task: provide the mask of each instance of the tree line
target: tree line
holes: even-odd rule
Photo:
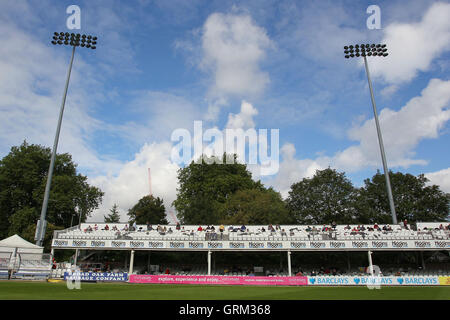
[[[254,180],[246,165],[236,161],[232,164],[227,164],[226,157],[232,157],[237,160],[236,155],[223,155],[221,165],[216,158],[204,156],[201,162],[196,161],[178,171],[177,199],[172,203],[182,224],[204,225],[213,224],[306,224],[329,224],[334,221],[338,224],[391,223],[390,208],[386,192],[384,174],[377,172],[372,178],[364,180],[363,187],[355,187],[344,173],[331,168],[316,171],[315,175],[292,184],[287,198],[283,199],[280,193],[258,181]],[[15,233],[30,241],[34,240],[35,227],[40,215],[51,153],[51,148],[25,143],[12,147],[10,153],[0,160],[0,240]],[[85,221],[100,206],[104,193],[98,188],[88,184],[87,177],[77,172],[77,167],[70,154],[57,154],[47,213],[47,230],[44,242],[48,247],[54,230],[67,228]],[[428,185],[428,180],[423,174],[416,176],[399,172],[389,172],[397,215],[399,221],[406,219],[410,222],[423,221],[445,221],[449,215],[450,194],[445,193],[436,185]],[[152,196],[144,196],[127,212],[129,224],[168,224],[163,198]],[[120,222],[120,217],[116,203],[104,217],[106,223]]]

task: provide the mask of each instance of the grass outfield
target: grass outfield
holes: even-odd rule
[[[113,283],[81,283],[81,290],[69,290],[65,282],[57,283],[22,281],[0,281],[0,300],[14,300],[19,299],[32,300],[36,299],[45,300],[181,300],[450,300],[450,287],[383,287],[379,290],[370,290],[366,287],[291,287],[235,286],[168,285]]]

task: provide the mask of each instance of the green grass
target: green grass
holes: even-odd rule
[[[113,283],[81,283],[81,290],[69,290],[65,283],[0,281],[0,300],[13,300],[17,299],[32,300],[36,299],[49,300],[160,300],[450,300],[450,287],[383,287],[379,290],[370,290],[366,287],[278,287],[232,286],[168,285]]]

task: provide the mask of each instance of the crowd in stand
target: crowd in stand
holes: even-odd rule
[[[353,226],[348,225],[343,228],[345,234],[364,236],[371,232],[381,232],[385,234],[396,231],[405,230],[411,230],[425,232],[444,230],[450,230],[450,223],[446,226],[440,224],[439,228],[425,228],[416,230],[415,226],[409,226],[406,219],[394,231],[391,225],[380,226],[376,223],[372,226],[363,225]],[[227,229],[229,233],[239,233],[244,235],[249,234],[259,234],[264,233],[273,234],[278,233],[282,236],[294,236],[296,231],[303,231],[298,227],[292,228],[287,231],[278,225],[269,224],[267,229],[263,226],[255,230],[249,230],[245,225],[237,226],[230,225]],[[138,228],[135,223],[129,227],[127,223],[120,231],[115,225],[111,228],[106,224],[101,230],[107,231],[110,230],[115,231],[115,235],[119,236],[123,233],[136,231],[139,232],[157,231],[160,235],[172,234],[174,232],[171,227],[158,225],[154,227],[148,222],[146,228],[142,226]],[[206,240],[214,240],[223,239],[223,234],[225,230],[225,225],[220,225],[217,232],[215,227],[209,224],[206,228],[200,225],[197,229],[189,230],[177,223],[175,229],[185,235],[195,236],[195,231],[200,232],[204,232]],[[321,228],[308,226],[302,230],[308,232],[308,238],[310,235],[327,234],[332,238],[336,237],[337,225],[334,221],[329,225],[325,225]],[[91,232],[100,230],[96,223],[94,227],[88,226],[83,232]]]

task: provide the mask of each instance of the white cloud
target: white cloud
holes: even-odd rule
[[[412,99],[398,111],[383,109],[379,117],[389,169],[403,167],[407,168],[412,165],[425,165],[428,160],[414,159],[414,151],[421,140],[438,138],[441,129],[450,118],[450,112],[448,108],[450,100],[450,81],[444,81],[437,79],[432,79],[420,95]],[[359,125],[355,125],[349,132],[350,139],[360,142],[330,156],[321,155],[313,159],[295,159],[295,145],[288,143],[281,148],[282,159],[278,175],[271,179],[267,180],[268,185],[272,185],[286,197],[291,184],[300,180],[305,177],[309,177],[313,175],[316,169],[322,169],[329,166],[347,172],[354,172],[369,168],[381,168],[381,159],[374,119],[372,118]],[[435,174],[428,174],[429,177],[444,188],[448,188],[448,171],[443,170]]]
[[[448,168],[436,172],[426,173],[424,176],[430,180],[428,184],[431,185],[439,185],[441,190],[447,193],[450,193],[450,168]]]
[[[439,137],[439,131],[450,118],[450,111],[448,107],[450,99],[450,81],[444,81],[437,79],[432,79],[420,95],[412,99],[398,111],[386,108],[381,111],[379,118],[382,135],[389,167],[406,167],[416,164],[426,164],[427,160],[414,159],[414,150],[420,141]],[[353,127],[348,133],[351,140],[359,141],[359,145],[352,146],[334,155],[333,165],[348,171],[356,171],[366,167],[374,167],[379,165],[381,159],[374,119],[370,118],[361,125]]]
[[[265,58],[265,50],[273,46],[272,42],[264,29],[256,25],[249,15],[240,15],[215,13],[210,15],[203,26],[202,41],[203,57],[201,63],[202,68],[212,73],[214,80],[214,86],[211,88],[213,96],[225,96],[229,95],[248,96],[252,96],[260,94],[269,83],[269,75],[261,70],[259,64]]]
[[[0,133],[2,140],[0,152],[6,155],[11,145],[19,145],[25,139],[30,143],[52,146],[53,144],[70,54],[70,50],[55,50],[12,24],[0,20],[0,42],[9,44],[0,47],[0,110]],[[90,90],[96,90],[98,86],[95,77],[91,77],[91,73],[86,72],[87,66],[81,55],[77,55],[73,68],[64,113],[58,148],[59,153],[68,152],[73,155],[74,162],[89,170],[114,170],[117,163],[113,161],[103,164],[97,152],[89,146],[88,141],[90,136],[101,127],[101,121],[94,118],[90,114],[95,98],[86,93]],[[87,78],[83,78],[79,73],[87,74]]]
[[[280,162],[279,171],[277,176],[262,180],[265,184],[273,186],[285,199],[287,196],[293,183],[300,181],[304,178],[310,178],[315,174],[316,170],[320,170],[324,169],[328,166],[328,162],[326,158],[308,159],[295,159],[296,150],[295,147],[292,143],[285,143],[280,150],[282,161]]]
[[[232,114],[230,113],[228,117],[228,121],[225,128],[236,129],[240,129],[238,128],[244,129],[253,128],[255,125],[253,117],[258,114],[257,108],[255,108],[249,103],[242,100],[240,113],[236,114]]]
[[[450,3],[439,2],[433,4],[425,13],[421,21],[416,23],[391,23],[384,30],[384,36],[382,42],[387,45],[389,56],[385,58],[370,59],[370,70],[374,77],[380,77],[390,84],[398,84],[411,81],[416,76],[418,72],[424,72],[429,70],[433,60],[444,52],[450,50]]]
[[[159,143],[145,144],[135,156],[133,160],[128,162],[122,166],[119,173],[115,176],[100,176],[90,179],[90,184],[97,186],[105,193],[101,207],[92,214],[88,221],[103,221],[103,216],[108,214],[113,205],[117,203],[121,217],[121,221],[128,221],[127,211],[131,208],[144,196],[149,194],[149,189],[148,168],[151,168],[152,194],[156,197],[163,198],[166,209],[166,213],[173,210],[170,205],[176,199],[177,179],[177,171],[179,167],[171,161],[171,153],[172,145],[168,142]]]

